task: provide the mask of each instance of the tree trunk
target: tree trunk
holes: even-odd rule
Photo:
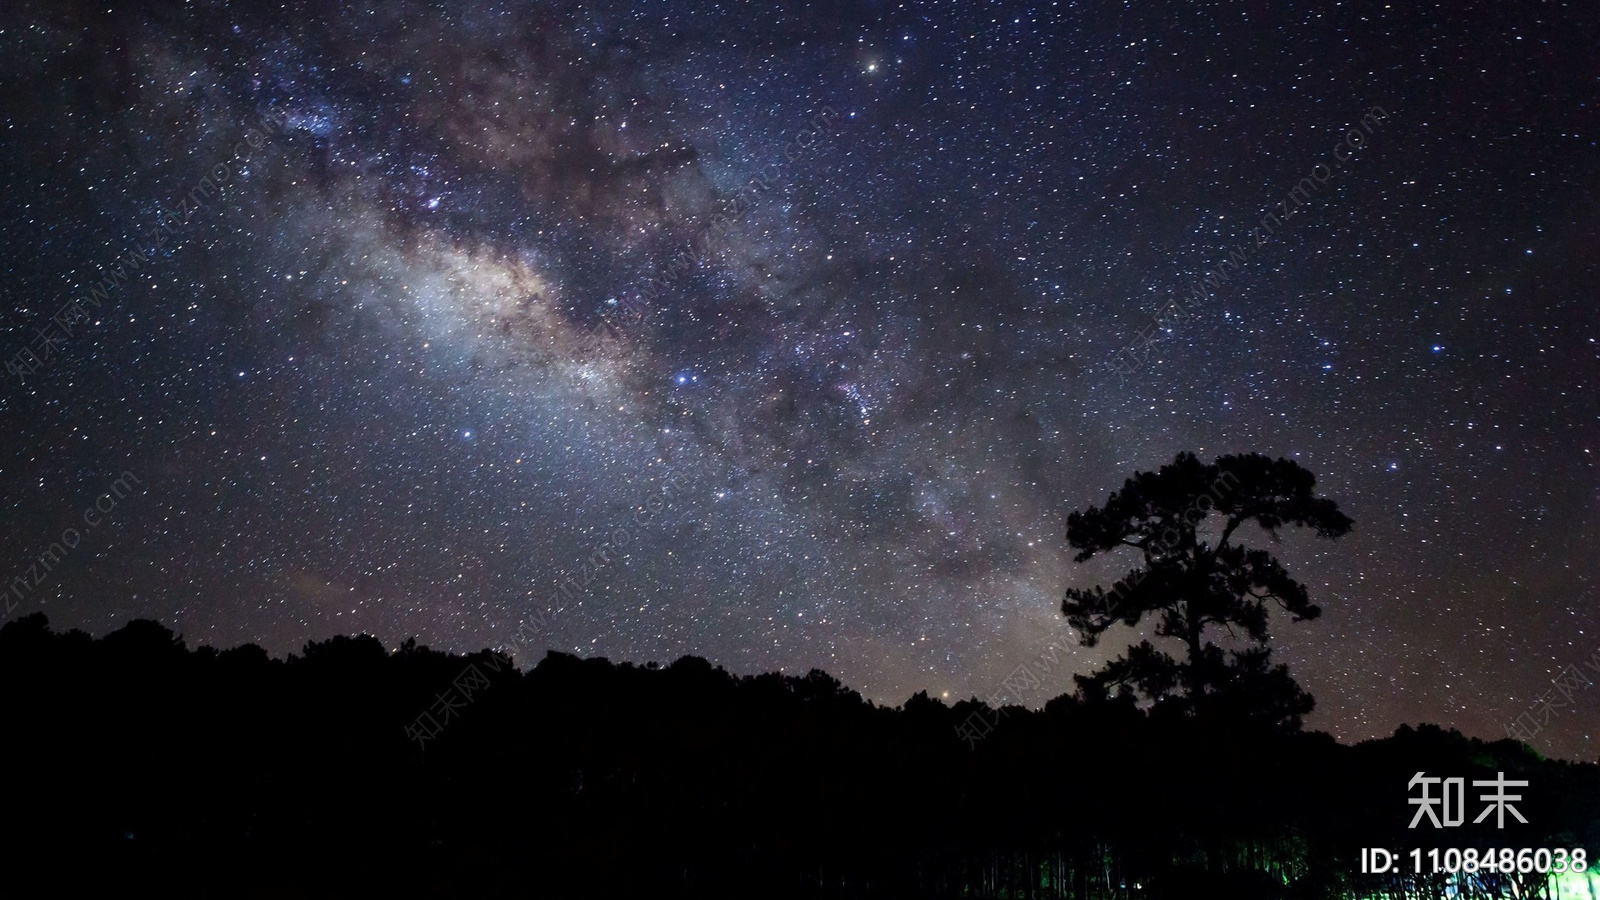
[[[1201,666],[1201,628],[1196,607],[1196,600],[1191,599],[1186,602],[1188,632],[1187,636],[1188,652],[1188,691],[1192,709],[1197,707],[1202,693]]]

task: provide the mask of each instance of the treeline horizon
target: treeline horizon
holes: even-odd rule
[[[0,670],[6,726],[0,745],[7,880],[42,878],[59,893],[156,885],[170,895],[574,897],[1012,897],[1017,898],[1430,896],[1444,880],[1360,873],[1360,848],[1600,847],[1600,765],[1548,759],[1513,739],[1486,741],[1427,724],[1347,746],[1320,732],[1266,727],[1244,715],[1183,716],[1092,691],[1060,695],[1040,708],[993,709],[976,699],[947,704],[920,691],[899,706],[878,706],[827,673],[734,675],[694,655],[661,666],[551,652],[525,671],[494,651],[455,655],[406,642],[392,652],[373,636],[337,636],[276,659],[257,646],[191,648],[159,622],[139,620],[97,639],[77,629],[57,633],[39,612],[0,626]],[[1516,805],[1528,823],[1474,825],[1476,787],[1462,827],[1409,829],[1408,780],[1419,771],[1431,776],[1528,780]],[[1529,896],[1545,884],[1538,876],[1481,875],[1453,882],[1458,896]],[[974,714],[991,724],[979,734],[969,727]]]

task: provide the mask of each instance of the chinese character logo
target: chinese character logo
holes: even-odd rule
[[[1407,828],[1415,829],[1425,815],[1435,829],[1463,825],[1465,812],[1465,779],[1460,777],[1444,778],[1427,776],[1418,771],[1408,783],[1408,790],[1414,791],[1420,787],[1420,796],[1412,796],[1407,802],[1418,808]],[[1491,812],[1496,814],[1496,827],[1503,829],[1507,810],[1521,824],[1528,822],[1511,803],[1522,799],[1522,795],[1506,793],[1506,787],[1528,787],[1528,781],[1507,780],[1502,772],[1497,772],[1495,780],[1473,780],[1474,787],[1494,787],[1496,791],[1480,795],[1479,801],[1489,804],[1473,821],[1475,825],[1482,822]],[[1435,797],[1432,790],[1437,785],[1442,788],[1440,795]]]

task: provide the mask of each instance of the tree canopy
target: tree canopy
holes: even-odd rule
[[[1294,621],[1314,620],[1322,613],[1305,588],[1268,551],[1243,544],[1244,526],[1253,526],[1276,543],[1285,528],[1309,528],[1329,540],[1348,534],[1353,524],[1333,500],[1316,495],[1314,475],[1291,460],[1254,454],[1224,456],[1207,465],[1191,453],[1182,453],[1155,472],[1138,472],[1100,506],[1069,514],[1066,537],[1078,563],[1125,547],[1139,551],[1136,565],[1109,588],[1067,589],[1062,611],[1085,645],[1092,646],[1116,623],[1136,627],[1150,617],[1157,637],[1181,641],[1185,654],[1180,660],[1145,639],[1092,675],[1076,676],[1081,690],[1090,695],[1124,692],[1192,714],[1207,708],[1294,729],[1313,703],[1281,666],[1271,665],[1267,624],[1269,607],[1274,605]],[[1226,630],[1239,646],[1227,650],[1206,639],[1217,628]]]

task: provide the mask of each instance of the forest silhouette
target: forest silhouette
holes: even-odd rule
[[[1349,896],[1402,882],[1359,873],[1359,847],[1600,847],[1600,766],[1547,760],[1513,739],[1486,742],[1427,725],[1348,747],[1321,733],[1214,723],[1123,698],[1056,697],[1039,710],[1008,706],[982,740],[962,739],[961,723],[989,708],[974,700],[947,705],[920,692],[898,707],[875,706],[827,674],[734,676],[696,657],[642,666],[551,652],[525,673],[487,650],[464,658],[408,644],[391,653],[373,637],[336,637],[279,661],[255,646],[191,649],[157,622],[136,621],[97,640],[80,631],[52,632],[41,613],[0,627],[0,674],[6,687],[4,835],[6,883],[51,885],[53,896],[158,884],[166,896],[707,897],[1207,897]],[[1415,774],[1528,780],[1518,807],[1530,824],[1408,831],[1407,781]],[[490,682],[427,743],[411,739],[405,728],[470,664]],[[1492,878],[1482,896],[1514,896]]]
[[[1469,878],[1362,873],[1361,848],[1600,848],[1600,765],[1550,760],[1516,740],[1483,741],[1427,724],[1349,747],[1300,725],[1311,699],[1266,654],[1265,610],[1269,604],[1296,620],[1315,619],[1316,605],[1272,558],[1229,541],[1247,522],[1267,533],[1298,525],[1335,538],[1352,525],[1296,465],[1259,457],[1225,457],[1207,466],[1185,453],[1158,473],[1140,473],[1101,506],[1071,516],[1067,538],[1081,560],[1126,545],[1140,562],[1111,588],[1067,591],[1062,613],[1087,644],[1146,615],[1185,654],[1174,658],[1146,641],[1038,709],[913,696],[897,708],[871,703],[827,673],[735,675],[691,655],[666,665],[585,659],[552,650],[525,672],[497,651],[452,656],[408,641],[392,652],[373,636],[334,637],[277,660],[257,646],[192,648],[160,623],[140,619],[98,639],[32,614],[0,627],[0,684],[4,684],[4,894],[68,896],[151,887],[164,896],[318,897],[1053,898],[1536,896],[1549,886],[1539,874],[1479,873]],[[1415,775],[1527,781],[1516,806],[1528,823],[1473,822],[1479,790],[1470,786],[1466,822],[1456,827],[1411,829],[1410,781]],[[1228,649],[1204,641],[1206,624],[1244,631]]]

